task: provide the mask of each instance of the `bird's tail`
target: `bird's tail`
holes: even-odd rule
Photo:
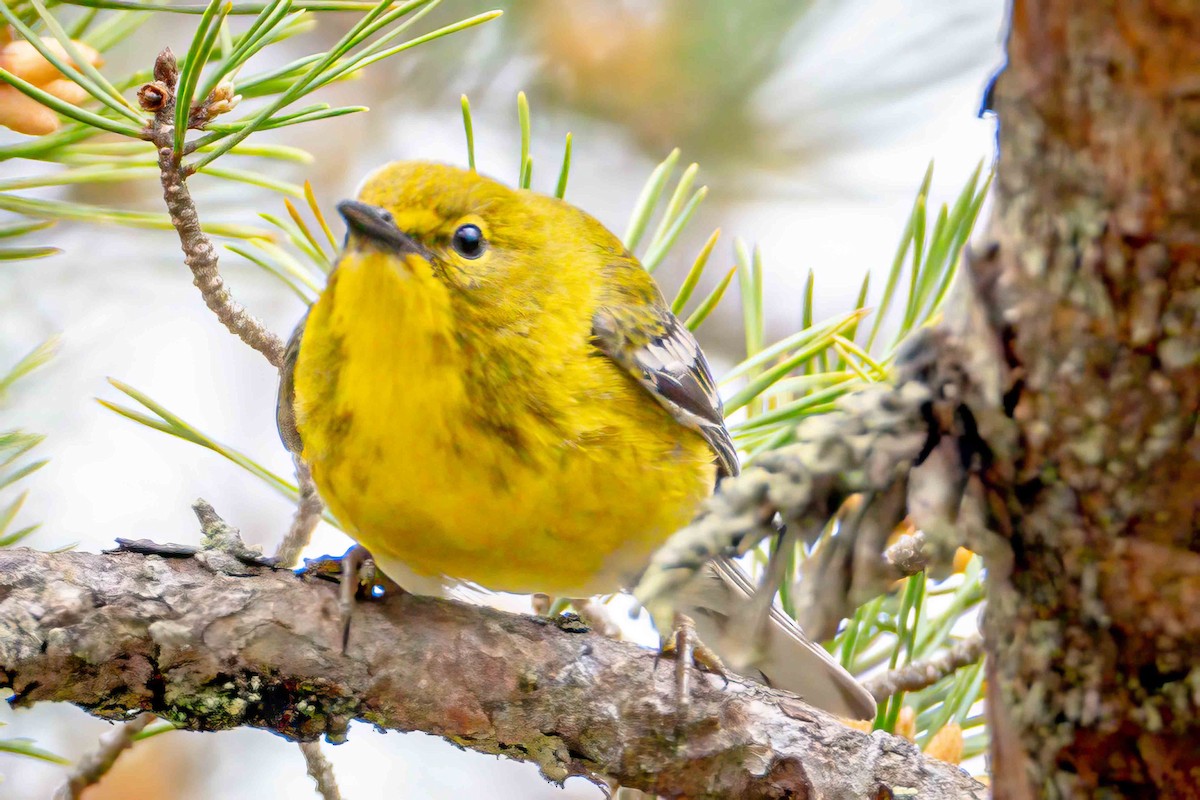
[[[769,685],[792,692],[818,708],[848,719],[872,719],[877,712],[873,696],[823,648],[808,638],[798,624],[777,605],[771,607],[768,621],[759,634],[749,638],[741,631],[730,630],[744,617],[735,612],[750,602],[756,587],[744,570],[732,560],[720,559],[710,562],[674,601],[677,610],[693,619],[699,639],[715,651],[733,671],[760,678]]]

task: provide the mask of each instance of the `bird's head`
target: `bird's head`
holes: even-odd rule
[[[620,262],[637,265],[618,239],[592,217],[561,200],[527,190],[514,189],[469,170],[427,162],[396,162],[378,169],[364,182],[357,199],[338,205],[348,227],[347,244],[341,260],[364,257],[381,268],[397,270],[403,277],[414,277],[413,290],[448,291],[460,331],[502,329],[527,337],[550,324],[590,330],[592,306],[607,264]]]
[[[489,288],[502,287],[511,292],[538,281],[536,273],[546,271],[554,247],[550,236],[563,203],[528,191],[512,189],[474,172],[442,164],[422,162],[396,162],[377,170],[365,181],[356,200],[343,201],[337,208],[347,223],[347,252],[357,249],[395,253],[397,268],[420,266],[420,260],[427,261],[434,276],[456,289],[486,294]]]

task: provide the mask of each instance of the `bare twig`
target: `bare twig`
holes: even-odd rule
[[[100,737],[98,747],[93,751],[79,760],[66,782],[55,795],[55,800],[78,800],[86,788],[98,782],[112,767],[120,755],[134,744],[134,737],[156,718],[154,714],[146,713],[117,726]]]
[[[283,362],[284,342],[233,298],[218,271],[218,256],[212,241],[202,230],[196,208],[186,184],[188,174],[179,154],[174,151],[174,88],[178,79],[175,57],[167,48],[159,56],[155,65],[155,81],[142,87],[138,95],[144,109],[155,111],[145,136],[156,146],[165,203],[173,226],[178,233],[187,264],[208,308],[214,312],[225,327],[254,349],[263,354],[272,365],[279,369]]]
[[[299,498],[290,529],[276,551],[275,557],[278,564],[287,567],[293,566],[310,540],[313,532],[320,521],[324,508],[311,474],[310,468],[296,455],[294,461],[299,493]]]
[[[312,777],[316,785],[316,790],[323,800],[342,800],[335,778],[332,765],[324,755],[319,742],[300,742],[299,747],[305,759],[308,775]]]
[[[956,768],[925,759],[913,744],[881,733],[863,734],[788,694],[747,681],[696,676],[688,714],[680,716],[671,670],[655,669],[653,651],[591,633],[565,631],[546,620],[404,593],[357,607],[349,646],[343,654],[337,586],[278,570],[255,566],[245,578],[216,571],[199,560],[133,554],[42,553],[19,549],[0,551],[0,684],[13,688],[15,706],[66,700],[105,717],[150,710],[186,729],[214,730],[255,725],[298,740],[344,739],[351,720],[363,719],[383,729],[428,731],[472,750],[534,762],[556,783],[574,775],[611,777],[626,786],[669,796],[761,798],[772,797],[878,797],[895,787],[916,787],[923,799],[985,797],[985,789]]]
[[[958,643],[930,658],[865,679],[863,683],[879,703],[901,691],[912,692],[928,687],[957,670],[977,662],[984,655],[984,644],[981,636],[975,636]]]

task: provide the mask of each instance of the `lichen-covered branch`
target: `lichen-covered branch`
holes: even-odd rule
[[[602,776],[671,798],[882,797],[896,787],[917,788],[922,799],[986,797],[985,789],[952,765],[926,759],[912,744],[892,736],[857,732],[787,694],[735,679],[725,686],[719,678],[697,675],[687,713],[678,712],[670,667],[656,667],[654,652],[591,633],[568,632],[545,620],[407,594],[357,607],[347,652],[343,653],[337,586],[238,561],[238,576],[224,574],[196,558],[167,558],[131,553],[106,555],[0,550],[0,682],[12,688],[17,706],[44,701],[71,702],[105,718],[148,710],[183,727],[204,731],[256,725],[299,740],[344,739],[350,722],[357,719],[388,729],[426,731],[471,749],[534,762],[554,782],[573,775]]]
[[[801,624],[814,639],[828,638],[835,632],[837,623],[863,602],[883,592],[898,576],[896,566],[884,557],[885,541],[905,518],[912,503],[911,474],[938,443],[943,427],[935,412],[942,402],[942,387],[929,375],[930,365],[937,363],[943,344],[935,334],[924,332],[913,338],[900,360],[896,385],[870,384],[843,397],[833,412],[804,420],[796,430],[797,443],[762,455],[738,477],[725,479],[693,524],[678,532],[657,552],[634,594],[646,604],[668,602],[708,559],[721,555],[738,556],[777,533],[776,514],[796,539],[811,544],[840,509],[839,536],[827,539],[805,563],[805,578],[797,587]],[[923,549],[922,558],[927,562],[932,556]],[[764,589],[773,594],[775,585]]]
[[[899,386],[871,385],[843,397],[836,411],[804,420],[796,431],[798,443],[764,454],[738,477],[725,479],[697,519],[675,535],[658,551],[636,594],[647,600],[672,592],[706,561],[720,555],[741,555],[778,531],[772,521],[777,512],[785,522],[819,530],[850,495],[860,492],[882,492],[907,475],[931,435],[921,409],[931,401],[929,389],[915,380]]]

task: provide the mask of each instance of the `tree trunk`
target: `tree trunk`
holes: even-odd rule
[[[1200,363],[1200,3],[1192,0],[1050,0],[1040,3],[1015,1],[1012,12],[1008,66],[997,82],[994,105],[1001,123],[999,181],[990,235],[995,245],[973,268],[985,307],[1003,343],[1009,378],[1006,402],[1019,434],[1019,457],[989,472],[992,521],[1006,544],[990,562],[986,629],[996,798],[1093,796],[1103,787],[1106,797],[1200,797],[1200,433],[1197,429]]]

